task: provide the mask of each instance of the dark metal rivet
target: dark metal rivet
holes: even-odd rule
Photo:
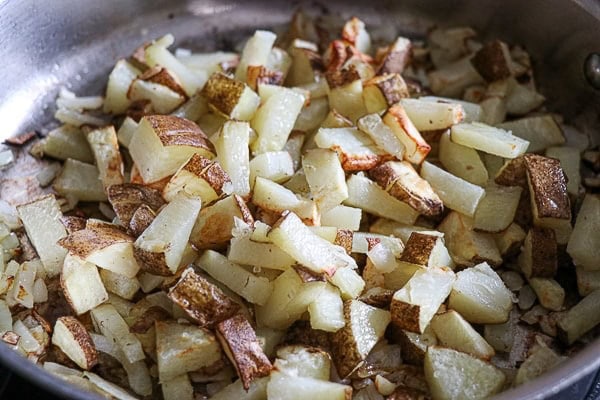
[[[590,53],[587,57],[584,63],[584,74],[586,78],[590,85],[596,89],[600,90],[600,53]]]

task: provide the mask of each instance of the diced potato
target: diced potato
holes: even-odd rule
[[[523,84],[518,84],[518,82],[512,78],[509,78],[507,83],[508,89],[506,96],[506,103],[507,113],[515,115],[524,115],[534,110],[543,104],[545,97],[538,93],[535,89]]]
[[[140,268],[134,257],[133,250],[133,238],[126,234],[115,225],[106,224],[94,227],[89,226],[84,229],[76,231],[59,241],[60,245],[67,249],[70,253],[86,261],[113,272],[132,278],[136,275]]]
[[[433,190],[427,181],[420,177],[414,169],[411,164],[405,161],[388,161],[370,170],[369,175],[378,185],[395,198],[408,204],[422,215],[432,216],[440,214],[443,209],[442,201]]]
[[[78,161],[73,159],[67,159],[64,164],[59,176],[54,180],[53,187],[58,193],[64,196],[71,196],[80,201],[106,201],[106,194],[99,176],[99,172],[96,166]]]
[[[288,52],[291,56],[293,61],[288,74],[287,83],[291,86],[298,86],[303,84],[307,84],[315,82],[324,68],[322,59],[315,44],[301,39],[294,39],[288,49]]]
[[[348,267],[352,268],[356,268],[356,263],[340,246],[334,245],[311,232],[309,228],[305,226],[297,215],[292,212],[286,212],[273,227],[267,236],[275,244],[295,259],[304,266],[317,273],[325,273],[329,276],[333,276],[338,268]]]
[[[82,323],[74,317],[69,316],[65,316],[57,319],[53,332],[52,339],[52,343],[58,347],[74,362],[81,368],[85,370],[89,370],[95,366],[98,361],[96,349],[86,329]]]
[[[343,81],[342,85],[332,85],[332,82],[329,82],[330,90],[328,96],[330,108],[337,110],[340,114],[354,122],[367,113],[363,98],[363,88],[362,81],[357,73],[358,78],[345,84]]]
[[[571,222],[571,210],[569,197],[567,191],[565,175],[558,160],[545,157],[533,154],[529,154],[524,157],[524,163],[531,200],[534,221],[534,225],[547,228],[551,228],[555,230],[558,244],[567,244],[572,231]]]
[[[455,310],[461,314],[466,320],[472,323],[480,323],[487,324],[502,323],[508,320],[509,314],[512,307],[512,294],[494,270],[486,263],[482,263],[474,267],[466,269],[457,273],[448,304],[450,308]]]
[[[529,146],[529,142],[525,140],[513,135],[508,131],[477,122],[465,123],[454,125],[451,132],[451,138],[453,142],[492,154],[506,158],[514,158],[524,153]]]
[[[41,140],[33,145],[30,152],[37,157],[47,156],[61,160],[74,159],[86,163],[93,163],[94,157],[84,134],[80,128],[66,124],[52,130]]]
[[[239,236],[231,239],[227,257],[231,262],[244,265],[261,268],[265,268],[279,270],[285,270],[291,267],[296,261],[285,252],[275,245],[271,243],[265,243],[253,240],[252,236]]]
[[[385,111],[389,107],[399,102],[402,98],[409,97],[409,93],[407,85],[399,74],[386,74],[375,76],[364,83],[363,92],[362,94],[366,108],[369,113],[379,113]]]
[[[129,300],[133,299],[133,298],[140,288],[140,284],[137,278],[130,278],[103,268],[100,272],[100,276],[106,290],[123,298]]]
[[[268,375],[273,368],[269,360],[262,350],[257,339],[255,331],[246,318],[242,314],[238,314],[228,319],[220,322],[216,327],[216,335],[224,351],[228,358],[234,366],[238,375],[242,382],[244,389],[248,390],[252,381],[258,378]]]
[[[581,296],[586,296],[592,292],[600,288],[600,270],[594,270],[590,271],[586,270],[582,267],[576,267],[576,271],[578,291]]]
[[[551,349],[541,342],[536,344],[525,361],[520,366],[515,377],[514,382],[515,385],[521,385],[536,378],[554,367],[566,359],[565,357],[562,357],[557,354]]]
[[[349,266],[345,266],[337,269],[334,275],[329,278],[329,282],[331,283],[339,289],[344,300],[357,298],[362,292],[365,286],[365,282],[355,270]]]
[[[407,204],[398,200],[383,190],[374,182],[363,176],[355,175],[351,175],[347,182],[349,196],[344,202],[344,204],[362,209],[362,210],[381,217],[388,218],[394,221],[411,225],[414,224],[418,216],[418,212]]]
[[[119,149],[116,132],[112,125],[107,127],[90,131],[86,136],[89,144],[93,152],[97,167],[99,171],[99,177],[105,189],[111,185],[124,183],[123,170],[123,163]]]
[[[271,151],[278,151],[282,150],[294,126],[296,120],[305,102],[305,97],[290,88],[276,87],[275,93],[265,100],[259,108],[251,121],[252,128],[257,132],[258,136],[256,140],[251,144],[251,148],[254,154],[258,154]],[[261,91],[263,86],[258,90]]]
[[[506,378],[502,371],[491,364],[469,355],[455,350],[438,347],[430,347],[427,351],[424,365],[427,382],[435,400],[457,399],[485,399],[498,392],[502,389]]]
[[[598,226],[600,226],[600,197],[590,194],[586,194],[577,217],[574,229],[569,239],[567,247],[567,252],[572,258],[575,265],[582,267],[586,270],[591,271],[595,271],[600,270],[600,263],[597,262],[600,258],[600,238],[596,231]]]
[[[412,332],[394,327],[392,330],[394,340],[400,344],[401,348],[401,354],[403,359],[406,363],[418,366],[422,366],[424,361],[426,352],[428,347],[437,345],[438,343],[437,338],[430,325],[422,334]]]
[[[551,146],[561,145],[565,143],[565,137],[559,125],[551,115],[538,115],[540,116],[527,117],[502,123],[496,126],[499,128],[512,132],[512,134],[526,140],[530,143],[527,150],[533,153],[539,152]]]
[[[268,58],[276,38],[276,36],[273,32],[262,30],[257,30],[251,38],[246,42],[238,65],[236,69],[236,73],[235,78],[240,81],[245,82],[247,73],[248,66],[263,65],[267,65]]]
[[[292,376],[302,376],[327,381],[329,380],[331,363],[330,355],[326,352],[318,348],[300,345],[290,345],[282,347],[277,350],[277,358],[274,365],[277,370]]]
[[[423,96],[418,99],[424,101],[449,104],[457,104],[462,106],[463,112],[463,122],[476,122],[481,120],[482,113],[482,109],[480,105],[476,103],[452,98],[432,96]]]
[[[428,325],[441,304],[443,303],[452,290],[455,279],[455,275],[449,268],[441,268],[436,266],[425,269],[418,270],[402,289],[395,291],[390,308],[394,325],[400,328],[413,332],[422,333]]]
[[[319,217],[316,205],[313,201],[305,199],[295,194],[290,190],[276,183],[264,178],[257,177],[255,183],[252,201],[256,206],[260,207],[264,210],[272,211],[278,215],[287,210],[291,211],[298,215],[303,220],[312,225],[318,224]]]
[[[284,400],[299,400],[309,398],[315,400],[350,400],[352,397],[352,387],[338,383],[330,382],[308,377],[294,376],[288,375],[282,372],[273,372],[267,387],[267,397],[270,398]]]
[[[250,173],[250,182],[251,186],[254,184],[256,177],[261,177],[279,183],[286,181],[294,174],[294,165],[291,155],[286,151],[279,151],[275,152],[268,152],[256,155],[249,163]]]
[[[341,377],[345,377],[351,374],[366,358],[369,353],[378,341],[382,338],[386,328],[390,321],[390,312],[386,310],[375,308],[357,300],[349,300],[344,303],[344,316],[347,324],[344,327],[333,334],[332,342],[333,348],[333,360]]]
[[[478,152],[472,148],[455,143],[451,140],[449,132],[444,132],[440,138],[439,154],[438,155],[440,161],[448,172],[473,184],[480,186],[484,186],[488,181],[489,177],[488,172]]]
[[[261,305],[266,303],[273,289],[271,283],[267,278],[257,276],[238,265],[231,262],[224,256],[212,250],[207,250],[196,261],[197,265],[218,281],[224,284],[233,291],[248,301],[252,303]]]
[[[550,278],[556,275],[558,267],[558,250],[555,235],[553,230],[545,228],[539,228],[533,227],[527,234],[524,243],[523,248],[518,260],[522,272],[527,278],[534,277],[543,277]]]
[[[379,147],[398,159],[402,161],[404,154],[404,146],[398,136],[386,125],[378,114],[374,113],[375,114],[369,114],[361,118],[357,121],[357,125],[360,130],[368,135]]]
[[[256,317],[258,325],[267,326],[276,329],[286,329],[304,313],[312,302],[317,298],[324,289],[326,282],[322,281],[303,282],[295,269],[291,268],[285,271],[274,280],[272,292],[264,306],[256,307]]]
[[[425,131],[445,129],[449,128],[454,125],[460,123],[464,118],[465,113],[461,104],[455,103],[434,102],[420,99],[402,99],[400,102],[416,129],[420,131]]]
[[[205,158],[214,158],[214,148],[200,128],[193,122],[177,117],[165,115],[152,115],[143,117],[129,145],[130,155],[137,166],[144,182],[155,182],[176,172],[182,164],[188,160],[193,154],[199,154]]]
[[[473,219],[473,226],[476,230],[495,233],[505,230],[513,221],[519,205],[522,189],[521,187],[502,186],[498,186],[491,184],[485,187],[485,195],[479,203]]]
[[[190,241],[197,249],[214,248],[223,247],[232,237],[232,229],[234,226],[234,217],[238,218],[251,225],[254,221],[251,213],[243,199],[237,195],[233,195],[220,200],[209,206],[202,209],[196,221],[190,236]]]
[[[582,299],[579,303],[572,307],[562,319],[560,319],[557,326],[559,335],[562,341],[570,345],[594,327],[600,323],[600,312],[598,312],[600,304],[600,290],[595,290]]]
[[[560,284],[553,279],[549,278],[531,278],[529,281],[530,286],[534,291],[541,305],[546,308],[555,311],[560,311],[563,307],[565,296],[565,290],[560,285]]]
[[[238,304],[225,295],[218,287],[208,281],[200,275],[194,272],[193,268],[187,268],[181,275],[180,279],[169,289],[168,296],[174,303],[178,305],[201,327],[212,327],[235,314],[239,308]]]
[[[508,78],[514,75],[513,66],[513,61],[511,57],[509,48],[507,44],[499,40],[495,40],[485,44],[482,48],[477,51],[471,60],[473,65],[481,76],[485,79],[490,82]]]
[[[161,382],[169,380],[184,373],[197,370],[203,367],[209,366],[221,359],[221,350],[218,342],[214,335],[208,330],[192,325],[186,325],[175,322],[160,321],[156,321],[156,348],[159,379]]]
[[[200,197],[203,204],[209,204],[218,198],[224,193],[231,192],[232,188],[232,184],[229,176],[218,163],[205,158],[195,153],[187,162],[183,164],[175,174],[171,178],[163,190],[163,197],[168,201],[172,201],[180,190],[192,196]]]
[[[209,110],[208,103],[205,97],[200,93],[202,92],[198,92],[192,96],[184,103],[179,107],[172,112],[171,115],[178,117],[187,119],[193,121],[198,121],[204,116],[208,114]]]
[[[467,56],[433,71],[427,75],[432,92],[437,96],[454,97],[460,97],[464,89],[475,84],[482,82],[482,79],[470,62],[470,56]]]
[[[446,247],[442,237],[425,233],[413,232],[407,241],[403,252],[400,258],[400,262],[415,264],[427,267],[446,267],[453,268],[454,264]]]
[[[121,224],[125,227],[129,227],[130,223],[134,214],[142,205],[146,205],[152,211],[158,211],[165,203],[160,191],[144,185],[131,184],[116,185],[110,186],[107,191],[108,199]]]
[[[467,216],[473,217],[478,205],[485,194],[485,190],[478,186],[468,182],[426,161],[421,166],[421,176],[430,184],[434,191],[442,201],[445,206],[461,213]]]
[[[85,388],[94,392],[99,392],[99,394],[105,396],[109,396],[119,400],[135,400],[135,397],[132,396],[126,391],[119,386],[104,379],[98,375],[88,371],[84,371],[83,376],[88,379],[83,382],[91,383],[91,387],[86,385]],[[76,380],[75,381],[76,384],[80,384],[80,381]]]
[[[372,168],[380,162],[384,154],[367,135],[355,128],[320,128],[314,138],[316,145],[323,149],[331,149],[338,153],[342,166],[345,171],[353,171],[368,170]]]
[[[194,391],[188,374],[182,374],[171,379],[161,382],[161,388],[164,400],[194,400]]]
[[[580,166],[581,160],[580,150],[574,147],[569,147],[564,146],[560,147],[551,147],[546,149],[546,156],[549,157],[558,159],[565,174],[567,179],[567,191],[573,195],[578,196],[580,190],[581,182]]]
[[[210,399],[219,400],[239,399],[252,400],[263,400],[267,398],[267,385],[270,381],[270,377],[265,377],[253,381],[248,390],[245,390],[240,379],[226,386],[218,392],[213,395]]]
[[[399,239],[403,242],[407,242],[412,232],[418,232],[442,237],[445,235],[438,231],[430,229],[426,227],[413,225],[407,225],[383,218],[380,218],[371,224],[369,230],[373,233],[383,235],[391,235]]]
[[[489,360],[495,354],[494,350],[485,340],[459,313],[453,310],[450,310],[441,314],[435,315],[431,321],[431,326],[440,343],[439,345],[460,351],[485,360]]]
[[[310,323],[312,328],[330,332],[334,332],[342,328],[345,324],[342,299],[341,299],[339,290],[335,287],[329,284],[327,284],[313,302],[309,305],[308,310],[310,317]],[[328,379],[328,377],[322,379]]]
[[[241,196],[247,196],[250,191],[250,158],[248,146],[250,135],[250,127],[248,123],[236,121],[227,121],[222,127],[215,144],[216,149],[220,164],[229,177],[233,188],[233,192]]]
[[[343,201],[348,198],[348,191],[345,179],[344,171],[337,155],[334,151],[323,149],[314,149],[306,152],[302,159],[302,166],[314,200],[321,212],[327,211],[337,206]]]
[[[412,163],[417,164],[421,164],[431,150],[431,146],[425,141],[408,116],[407,112],[401,104],[396,104],[388,109],[383,118],[384,123],[388,126],[404,146],[404,159]]]
[[[347,230],[355,231],[359,229],[362,215],[362,210],[358,208],[339,205],[327,211],[322,213],[320,221],[322,226],[332,226],[341,229],[349,229]]]
[[[161,82],[155,82],[145,79],[148,72],[152,73],[156,70],[152,68],[145,72],[138,78],[133,80],[128,92],[128,97],[132,102],[143,101],[149,102],[151,109],[158,114],[168,114],[184,103],[186,99],[185,92],[179,93]],[[158,70],[166,71],[164,68]]]
[[[499,124],[505,121],[506,117],[506,104],[503,97],[495,96],[490,96],[481,101],[480,104],[482,111],[482,115],[480,121],[491,126]]]
[[[132,363],[144,359],[145,357],[140,341],[135,335],[129,331],[129,327],[123,319],[118,313],[114,306],[110,304],[103,304],[91,310],[90,314],[96,330],[100,332],[110,340],[116,343],[123,352],[128,361]]]
[[[181,191],[173,200],[165,206],[148,227],[138,238],[134,244],[134,254],[141,267],[148,272],[159,275],[168,276],[174,274],[180,264],[192,230],[201,207],[201,198],[190,196]]]
[[[437,28],[429,31],[427,37],[431,50],[431,58],[434,65],[439,68],[460,58],[474,50],[471,49],[472,41],[476,38],[477,33],[473,28],[464,26],[459,26],[450,28]]]
[[[132,82],[141,72],[135,67],[124,59],[122,59],[117,61],[113,69],[109,75],[108,80],[103,109],[104,113],[122,114],[127,110],[131,102],[127,96],[128,91]]]
[[[402,73],[410,60],[412,47],[411,41],[409,39],[402,37],[398,37],[391,46],[387,47],[384,54],[382,56],[376,73],[379,75],[387,73],[395,73],[402,74]]]
[[[35,248],[41,260],[47,275],[51,277],[59,274],[67,251],[57,244],[57,241],[67,236],[67,231],[60,221],[62,214],[54,196],[48,195],[30,203],[24,204],[17,207],[17,211],[30,241]]]

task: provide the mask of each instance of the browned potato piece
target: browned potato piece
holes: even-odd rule
[[[156,216],[156,214],[147,204],[142,204],[133,214],[130,221],[128,229],[128,233],[132,235],[137,238],[148,228]]]
[[[555,276],[558,268],[558,252],[555,234],[553,229],[532,227],[525,238],[523,249],[519,257],[519,265],[525,276],[529,278],[534,277],[541,277],[550,278]]]
[[[565,175],[558,160],[533,154],[528,154],[524,156],[524,163],[527,174],[527,179],[529,186],[534,222],[536,226],[555,229],[556,235],[556,239],[559,244],[566,244],[572,231],[571,222],[571,207],[567,189]]]
[[[379,65],[377,69],[377,74],[380,75],[388,73],[394,73],[401,74],[409,63],[412,55],[412,46],[410,40],[399,36],[394,43],[394,44],[388,47],[379,59]]]
[[[471,62],[475,68],[483,78],[490,82],[508,78],[513,75],[512,61],[509,49],[506,43],[499,40],[495,40],[484,45],[475,55],[471,60]]]
[[[431,146],[425,141],[408,117],[405,110],[400,104],[396,104],[388,109],[383,118],[383,120],[397,136],[405,147],[405,159],[411,163],[420,164],[425,158],[431,150]]]
[[[440,267],[444,266],[449,267],[454,267],[453,262],[444,244],[442,237],[435,235],[426,234],[417,232],[412,232],[406,244],[399,261],[408,263],[415,264],[427,267],[435,266]]]
[[[265,376],[270,373],[272,366],[269,360],[262,350],[258,341],[254,330],[246,318],[240,314],[222,321],[216,325],[216,335],[225,353],[234,366],[243,384],[244,389],[248,390],[252,381],[257,378]]]
[[[209,206],[202,209],[190,236],[190,242],[197,248],[202,249],[223,247],[232,237],[231,232],[234,222],[234,217],[238,217],[248,224],[252,224],[254,219],[243,198],[237,195],[231,195]]]
[[[473,266],[484,261],[495,266],[501,265],[503,261],[497,246],[492,235],[487,233],[476,232],[473,227],[473,219],[454,211],[447,215],[437,229],[445,234],[446,245],[455,263],[460,266]]]
[[[402,98],[409,97],[408,88],[402,77],[398,74],[387,74],[374,77],[364,83],[363,90],[363,96],[366,107],[369,113],[379,112],[384,110],[396,103],[398,103]]]
[[[279,71],[273,70],[261,65],[256,66],[254,65],[249,65],[247,71],[247,83],[250,87],[252,89],[256,91],[259,85],[263,84],[276,85],[282,85],[284,77],[283,73]]]
[[[226,188],[233,189],[229,175],[223,169],[219,163],[205,158],[198,154],[194,154],[171,178],[169,182],[165,187],[163,191],[163,197],[170,202],[181,189],[191,194],[199,196],[204,204],[209,204],[223,194]]]
[[[401,162],[395,161],[388,161],[370,170],[369,173],[370,177],[392,196],[407,203],[413,208],[423,215],[432,216],[440,214],[443,210],[443,206],[442,202],[438,196],[433,190],[427,181],[420,177],[411,164],[405,161]]]
[[[93,342],[89,334],[83,324],[76,318],[72,316],[62,316],[56,321],[52,338],[52,343],[57,346],[74,362],[81,368],[85,370],[89,370],[95,366],[98,362],[97,352]]]
[[[349,300],[344,302],[344,316],[347,324],[341,329],[334,333],[332,339],[332,347],[333,360],[341,377],[345,377],[351,374],[365,359],[371,350],[383,335],[387,326],[390,321],[390,315],[389,311],[376,308],[357,300]]]
[[[239,305],[228,297],[217,287],[198,274],[194,272],[193,268],[188,268],[182,274],[180,280],[168,291],[168,297],[179,306],[202,327],[211,327],[235,314],[239,310]]]
[[[210,108],[221,114],[234,119],[247,121],[251,119],[260,103],[260,99],[257,94],[250,89],[246,84],[230,77],[220,72],[215,72],[208,80],[202,90],[202,94],[207,99]]]
[[[423,333],[417,333],[402,329],[392,324],[392,333],[393,341],[399,343],[401,347],[402,360],[409,364],[420,366],[422,366],[428,346],[432,346],[437,345],[438,341],[436,336],[429,326]]]
[[[526,232],[518,225],[515,223],[511,223],[508,228],[503,231],[499,233],[493,234],[494,239],[499,250],[501,255],[504,257],[509,257],[518,254],[521,246],[526,236]]]
[[[155,212],[166,203],[161,195],[160,191],[149,187],[145,185],[135,184],[130,183],[128,184],[113,185],[107,188],[108,199],[121,223],[123,226],[128,227],[135,211],[143,204],[145,204]]]

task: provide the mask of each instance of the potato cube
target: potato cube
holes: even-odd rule
[[[30,241],[36,250],[41,260],[47,275],[50,277],[55,276],[60,273],[67,251],[58,244],[57,241],[67,236],[67,231],[60,221],[62,214],[54,196],[48,195],[32,202],[18,206],[17,211]]]
[[[421,173],[421,177],[427,181],[442,201],[445,206],[470,217],[474,216],[476,210],[481,200],[485,194],[485,190],[477,185],[474,185],[426,161],[422,164]]]
[[[184,373],[197,370],[200,368],[209,366],[221,359],[221,350],[218,342],[214,335],[209,331],[203,328],[192,325],[186,325],[175,322],[160,321],[156,321],[156,346],[159,381],[167,381]]]
[[[344,313],[346,324],[343,328],[334,333],[332,341],[333,343],[333,360],[341,377],[345,377],[351,374],[366,358],[369,353],[378,341],[382,338],[386,328],[390,321],[390,312],[370,306],[358,300],[349,300],[344,303]]]
[[[169,289],[168,296],[174,303],[179,305],[184,311],[202,327],[212,327],[216,325],[220,322],[229,318],[238,311],[239,305],[232,300],[227,296],[216,286],[208,281],[200,275],[194,272],[193,268],[187,268],[182,274],[178,282]]]
[[[234,366],[243,384],[245,390],[249,390],[251,382],[258,378],[268,375],[272,368],[270,361],[261,349],[254,330],[246,318],[242,315],[238,314],[217,324],[216,329],[216,335],[225,353]]]
[[[380,163],[385,153],[375,145],[375,143],[365,134],[355,128],[345,128],[320,128],[314,138],[316,145],[323,149],[331,149],[338,153],[342,166],[345,171],[355,171],[368,170]]]
[[[555,234],[552,229],[533,227],[528,233],[525,239],[523,249],[519,257],[519,265],[523,274],[527,277],[541,277],[550,278],[555,276],[558,266],[558,252]]]
[[[473,228],[479,231],[496,233],[505,230],[514,220],[520,200],[522,192],[521,187],[499,186],[492,184],[485,187],[485,195],[478,205],[473,220],[474,221]]]
[[[89,334],[83,324],[73,316],[65,316],[57,319],[52,336],[52,343],[58,347],[74,362],[81,368],[85,370],[89,370],[95,366],[98,361],[96,349]]]
[[[450,310],[441,314],[435,315],[431,321],[431,326],[439,341],[440,345],[460,351],[485,360],[489,360],[495,354],[494,350],[485,340],[459,313],[453,310]]]
[[[395,291],[390,308],[393,322],[397,327],[413,332],[422,333],[428,325],[441,304],[445,301],[452,289],[455,278],[455,274],[449,268],[431,267],[430,268],[418,270],[402,289]]]
[[[470,355],[455,350],[438,347],[429,347],[427,352],[424,365],[427,382],[432,393],[433,398],[441,400],[462,399],[481,399],[488,398],[502,389],[506,378],[502,371],[491,364]]]
[[[524,153],[529,146],[529,142],[525,140],[513,135],[508,131],[477,122],[465,123],[454,125],[451,132],[451,138],[453,142],[505,158],[514,158]]]
[[[421,164],[432,148],[423,138],[408,116],[407,112],[401,104],[396,104],[388,109],[383,118],[384,122],[398,138],[403,145],[405,150],[404,155],[404,159],[415,164]]]
[[[420,177],[414,169],[411,164],[405,161],[388,161],[370,170],[369,175],[379,186],[385,190],[391,195],[401,201],[405,202],[421,214],[429,216],[439,215],[443,209],[442,201],[433,190],[427,181]]]
[[[191,121],[169,115],[152,115],[143,117],[129,145],[130,153],[144,182],[155,182],[176,172],[183,163],[196,153],[208,158],[214,158],[214,147],[199,127]]]
[[[600,290],[595,290],[582,299],[580,302],[570,309],[567,313],[558,323],[558,333],[562,341],[570,345],[590,330],[600,322],[600,312],[598,312],[600,305]]]
[[[444,132],[440,138],[439,148],[439,152],[438,156],[445,169],[452,174],[471,183],[482,187],[486,185],[488,181],[488,172],[479,154],[475,149],[455,143],[451,140],[449,132]]]
[[[455,282],[450,295],[449,303],[449,307],[457,311],[468,321],[472,323],[480,323],[487,324],[502,323],[508,320],[509,314],[512,307],[513,298],[512,294],[494,270],[486,263],[482,263],[474,267],[466,269],[457,273]]]
[[[600,238],[596,231],[600,223],[600,197],[587,193],[584,199],[577,217],[574,229],[567,246],[567,251],[572,258],[575,265],[582,267],[586,270],[591,271],[595,271],[600,270],[600,263],[597,262],[600,258]]]

